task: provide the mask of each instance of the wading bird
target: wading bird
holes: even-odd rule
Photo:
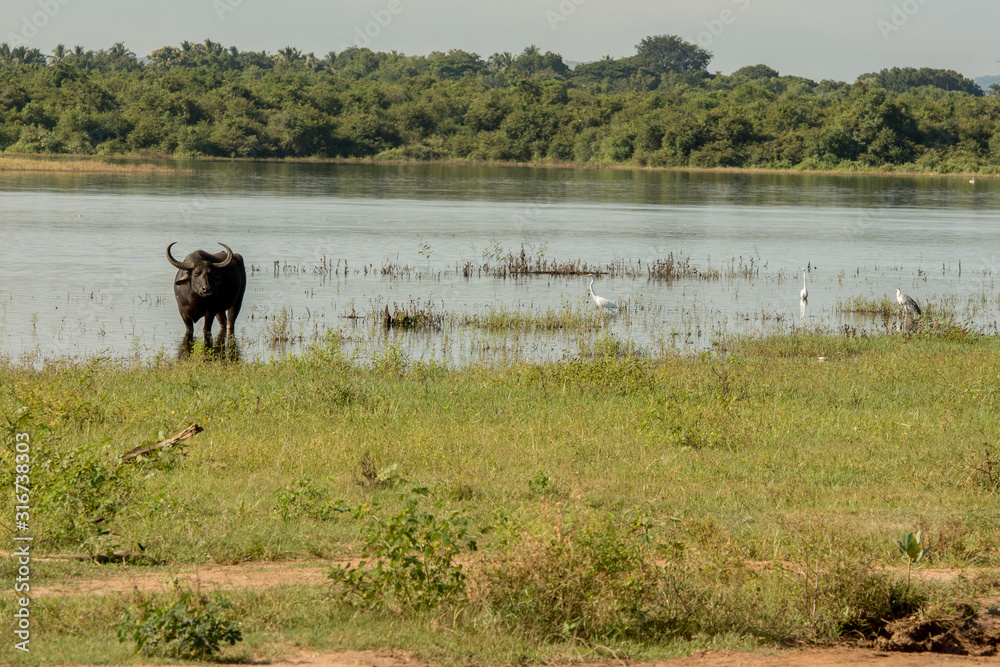
[[[800,299],[802,302],[806,302],[808,298],[808,293],[806,285],[806,270],[807,269],[803,268],[803,287],[800,293]]]
[[[619,308],[616,303],[608,299],[599,296],[594,293],[592,288],[595,278],[592,274],[586,274],[585,277],[590,277],[590,282],[588,286],[587,291],[591,296],[595,304],[599,307],[610,312],[617,312]]]
[[[897,302],[903,307],[904,311],[907,315],[914,313],[918,315],[922,315],[922,311],[916,301],[908,295],[901,293],[900,289],[897,286]]]

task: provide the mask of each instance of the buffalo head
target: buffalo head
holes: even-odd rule
[[[169,262],[180,271],[175,279],[175,285],[190,282],[192,292],[201,297],[207,297],[212,295],[216,289],[222,274],[216,272],[212,269],[221,269],[229,266],[233,259],[233,252],[226,244],[218,243],[227,251],[226,258],[221,261],[208,261],[192,254],[185,258],[184,262],[178,261],[171,256],[170,249],[176,243],[171,243],[166,250],[166,255]]]

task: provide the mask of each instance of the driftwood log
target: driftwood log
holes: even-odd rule
[[[122,457],[123,462],[131,460],[137,457],[159,449],[171,446],[179,442],[190,438],[204,430],[199,424],[193,424],[172,437],[161,441],[157,443],[138,447],[125,453]]]

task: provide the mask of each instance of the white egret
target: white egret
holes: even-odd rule
[[[802,302],[806,302],[808,298],[808,293],[806,285],[806,269],[804,268],[802,269],[803,275],[803,287],[800,293],[800,299]]]
[[[599,307],[610,312],[617,312],[619,309],[618,305],[614,302],[608,299],[599,296],[594,293],[592,288],[595,278],[593,274],[587,274],[583,277],[590,277],[590,282],[588,286],[587,291],[591,296],[595,304]]]
[[[900,289],[897,286],[897,301],[903,308],[905,313],[908,314],[914,313],[918,315],[922,315],[922,311],[916,301],[908,295],[901,293]]]

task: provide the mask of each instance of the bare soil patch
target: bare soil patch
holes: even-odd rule
[[[286,585],[321,585],[327,582],[327,572],[334,564],[347,565],[353,561],[315,561],[311,560],[227,565],[193,566],[168,572],[143,572],[117,571],[106,577],[87,579],[71,579],[59,584],[31,588],[38,598],[58,596],[79,595],[102,595],[135,591],[154,593],[167,591],[176,582],[188,587],[204,590],[252,588],[265,588]]]

